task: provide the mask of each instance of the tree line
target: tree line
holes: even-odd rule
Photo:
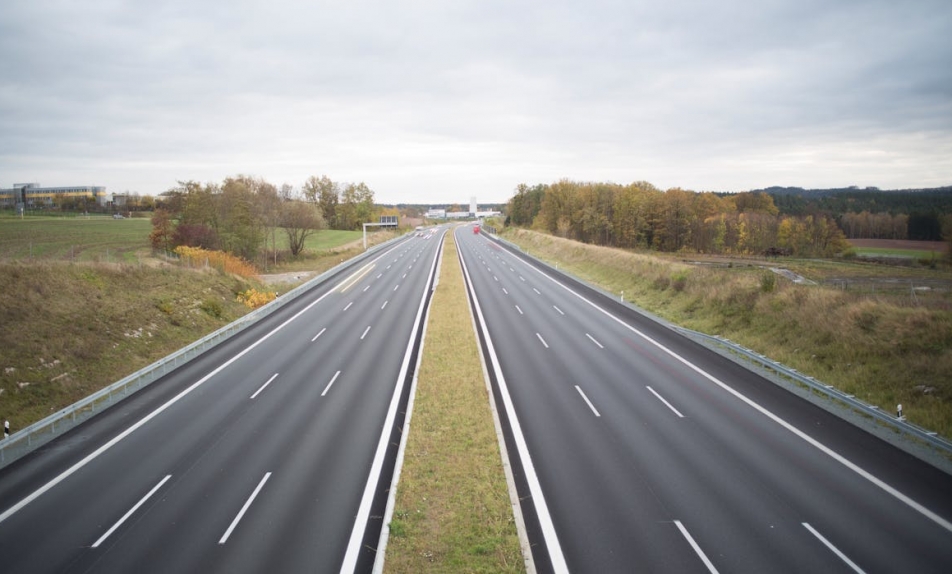
[[[662,191],[646,181],[625,185],[606,183],[589,183],[561,180],[552,184],[518,185],[507,207],[507,224],[534,228],[556,235],[589,243],[618,247],[720,254],[764,254],[787,253],[802,256],[832,256],[850,248],[843,233],[832,217],[824,214],[782,215],[769,194],[760,192],[726,195],[707,192],[701,193],[675,188]]]
[[[227,178],[220,184],[182,181],[157,197],[150,238],[153,248],[169,251],[178,246],[199,247],[204,249],[225,251],[252,262],[262,254],[278,259],[277,236],[281,232],[286,236],[290,255],[295,256],[303,251],[307,237],[318,230],[329,227],[333,229],[355,229],[376,216],[373,191],[364,183],[337,183],[324,176],[307,178],[300,191],[287,183],[278,187],[259,177],[239,175]]]

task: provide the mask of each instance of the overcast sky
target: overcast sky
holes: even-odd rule
[[[517,183],[548,183],[562,178],[623,183],[645,180],[661,188],[680,187],[697,191],[742,191],[776,184],[811,188],[855,185],[900,188],[952,185],[952,3],[947,0],[835,0],[495,1],[183,1],[0,1],[0,187],[33,180],[44,185],[106,185],[108,192],[160,193],[182,180],[219,182],[228,175],[247,174],[299,187],[310,174],[369,184],[378,202],[466,203],[473,194],[482,202],[506,202]]]

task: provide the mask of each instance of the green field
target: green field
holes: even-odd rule
[[[853,250],[859,257],[891,257],[927,260],[934,258],[938,259],[942,257],[943,253],[937,251],[925,250],[917,250],[890,248],[874,247],[854,247]]]
[[[148,256],[151,250],[148,238],[151,228],[150,219],[140,218],[115,220],[110,216],[96,216],[67,218],[63,217],[32,217],[21,219],[4,214],[0,219],[0,260],[55,260],[97,262],[136,262],[138,258]]]
[[[152,255],[149,239],[151,223],[149,218],[136,218],[114,219],[110,216],[99,215],[68,217],[33,216],[22,219],[3,213],[0,217],[0,261],[27,260],[49,260],[116,263],[135,263]],[[279,259],[277,268],[268,271],[280,271],[286,266],[291,270],[306,268],[315,257],[326,257],[329,251],[362,240],[362,231],[321,230],[308,237],[305,244],[305,252],[298,262]],[[279,253],[287,250],[288,240],[282,228],[273,235]],[[261,254],[262,260],[271,250],[271,237],[269,233],[267,248],[262,247]],[[369,238],[383,237],[370,233]]]

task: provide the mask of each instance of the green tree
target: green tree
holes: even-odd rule
[[[283,203],[281,210],[282,216],[282,225],[287,235],[291,255],[296,256],[304,250],[307,237],[324,227],[324,221],[320,213],[319,207],[312,203],[302,201],[292,200]]]

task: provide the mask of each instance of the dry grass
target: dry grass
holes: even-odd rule
[[[404,465],[399,484],[386,561],[386,572],[521,572],[524,568],[493,422],[455,248],[452,237],[448,235],[439,285],[433,298]]]
[[[235,301],[235,294],[254,284],[215,272],[201,272],[166,266],[159,268],[109,264],[46,262],[0,264],[0,292],[8,295],[0,299],[0,417],[9,419],[14,431],[36,421],[161,358],[248,312],[248,308]]]
[[[868,291],[842,290],[830,287],[797,285],[778,277],[770,289],[763,278],[770,273],[758,265],[739,261],[720,267],[690,265],[672,259],[583,244],[523,230],[508,230],[506,237],[535,255],[611,292],[624,294],[627,299],[670,321],[698,331],[724,336],[891,412],[901,403],[907,419],[952,438],[952,296],[947,292],[911,293],[909,289]],[[850,262],[794,262],[789,266],[809,276],[809,270],[822,268],[824,273],[858,274],[864,268]],[[930,277],[939,281],[950,279],[948,271],[932,271]]]

